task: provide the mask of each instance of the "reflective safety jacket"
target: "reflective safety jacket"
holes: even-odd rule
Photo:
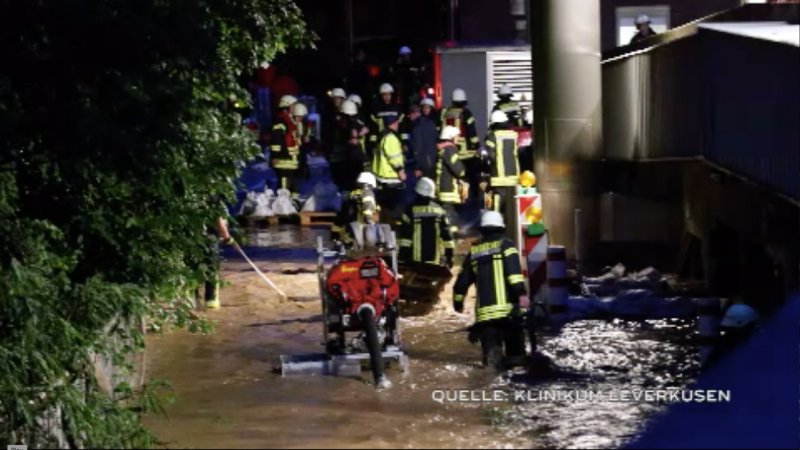
[[[512,187],[517,186],[519,177],[518,142],[518,135],[515,131],[509,130],[493,130],[488,133],[484,144],[486,148],[488,155],[490,170],[490,183],[492,187]]]
[[[294,121],[295,127],[294,137],[296,143],[301,146],[308,143],[311,139],[313,130],[311,122],[303,121]]]
[[[404,169],[405,162],[402,149],[401,142],[395,133],[390,129],[386,129],[381,132],[379,142],[377,147],[374,151],[371,170],[379,182],[391,184],[400,183],[399,172]]]
[[[498,235],[484,237],[481,243],[473,245],[466,257],[454,287],[454,307],[457,312],[463,312],[465,298],[471,285],[475,284],[477,293],[476,312],[476,322],[482,322],[506,318],[519,303],[519,298],[526,293],[518,251],[510,240]]]
[[[352,191],[345,195],[342,206],[331,228],[331,238],[335,240],[339,240],[346,244],[352,243],[353,239],[349,231],[349,225],[354,222],[361,224],[369,224],[373,223],[373,215],[377,210],[377,205],[374,193],[370,187],[366,186],[360,189]]]
[[[452,204],[462,204],[461,197],[459,190],[458,180],[463,179],[465,175],[465,168],[462,162],[455,146],[449,142],[445,142],[438,145],[438,152],[436,166],[436,183],[438,192],[437,197],[441,203]]]
[[[446,254],[451,256],[455,246],[450,230],[450,221],[446,211],[436,203],[427,201],[408,206],[403,214],[400,229],[400,260],[404,262],[416,262],[436,264],[442,264],[442,257]],[[441,253],[444,248],[445,253]]]
[[[297,170],[299,167],[299,146],[295,138],[296,129],[294,122],[287,112],[282,111],[276,118],[271,130],[270,146],[272,166],[276,169],[281,170]]]
[[[453,126],[459,129],[461,133],[455,141],[461,160],[473,159],[479,146],[479,140],[475,124],[474,114],[467,108],[451,107],[442,109],[440,117],[440,123],[441,127],[448,126]]]
[[[519,127],[521,128],[525,126],[521,106],[516,101],[502,99],[494,106],[493,111],[503,111],[508,116],[511,127]]]
[[[382,101],[381,100],[373,111],[372,118],[371,131],[369,140],[371,144],[377,144],[380,138],[382,133],[386,127],[385,120],[390,117],[396,117],[398,121],[402,121],[404,117],[401,111],[401,107],[394,103],[387,104]]]

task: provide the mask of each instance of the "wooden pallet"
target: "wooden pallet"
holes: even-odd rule
[[[303,226],[324,225],[328,226],[333,225],[334,220],[336,216],[336,213],[324,212],[302,212],[300,215],[300,224]]]

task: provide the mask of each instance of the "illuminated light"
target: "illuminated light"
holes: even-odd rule
[[[526,171],[521,174],[519,178],[519,185],[525,188],[529,188],[536,185],[536,176],[530,171]]]
[[[332,95],[332,91],[328,91],[327,93],[330,98]]]
[[[434,95],[432,94],[434,94],[434,90],[433,88],[429,88],[428,90],[428,94]]]
[[[542,210],[535,206],[531,206],[524,212],[524,216],[526,220],[529,224],[535,224],[540,222],[542,218],[543,214]]]
[[[380,74],[380,69],[378,66],[373,65],[369,66],[368,71],[369,75],[374,78],[378,77]]]

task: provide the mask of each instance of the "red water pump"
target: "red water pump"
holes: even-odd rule
[[[373,316],[377,321],[382,317],[386,308],[399,300],[399,282],[395,275],[387,265],[383,259],[376,257],[365,257],[358,259],[341,261],[329,271],[326,282],[326,288],[331,297],[339,302],[345,314],[355,315],[367,305],[373,309]]]

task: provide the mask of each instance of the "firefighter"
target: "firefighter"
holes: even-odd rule
[[[208,309],[220,309],[219,290],[220,285],[219,270],[220,261],[219,254],[219,246],[220,242],[230,245],[234,242],[228,230],[226,222],[222,217],[218,217],[216,221],[216,227],[210,226],[206,227],[206,234],[209,240],[209,245],[206,251],[205,264],[212,269],[212,274],[206,274],[206,279],[204,283],[204,293],[205,307]],[[199,287],[196,293],[196,298],[199,302],[200,292]]]
[[[278,188],[289,190],[293,199],[297,199],[298,195],[295,185],[295,180],[299,166],[299,145],[295,138],[296,128],[291,113],[293,106],[297,103],[297,99],[289,94],[281,98],[279,104],[279,111],[271,131],[271,162],[278,178]]]
[[[508,116],[511,126],[519,128],[524,127],[524,116],[520,104],[512,99],[513,95],[511,87],[505,84],[504,84],[499,87],[498,92],[499,101],[494,106],[493,111],[502,111]]]
[[[371,133],[369,139],[369,144],[370,148],[377,145],[381,134],[388,125],[387,122],[390,119],[399,122],[403,120],[403,115],[400,106],[393,101],[394,89],[391,84],[385,83],[380,87],[380,93],[381,97],[378,103],[373,110],[371,118]]]
[[[330,91],[331,102],[325,110],[322,119],[322,140],[327,143],[325,150],[328,156],[332,152],[334,143],[338,140],[336,134],[341,118],[341,107],[347,96],[343,88],[335,88]]]
[[[518,141],[518,134],[511,129],[508,116],[503,111],[497,110],[492,113],[490,130],[486,137],[484,145],[486,152],[490,179],[489,184],[492,195],[491,201],[493,210],[502,214],[506,223],[512,227],[516,222],[515,217],[514,202],[519,176]]]
[[[440,114],[440,127],[453,126],[459,130],[459,134],[458,138],[455,142],[458,149],[459,158],[464,165],[466,172],[466,178],[470,185],[471,197],[477,197],[477,187],[479,183],[480,171],[480,163],[477,158],[477,150],[479,146],[479,139],[476,128],[474,116],[471,111],[467,106],[467,95],[463,89],[454,89],[452,96],[452,106],[449,108],[443,108]]]
[[[630,44],[633,44],[656,35],[658,34],[653,30],[651,26],[651,22],[650,18],[646,15],[640,15],[636,20],[636,26],[638,31],[631,40]]]
[[[404,169],[405,161],[403,155],[402,146],[398,134],[400,116],[386,115],[382,121],[385,125],[379,136],[378,142],[373,154],[371,170],[378,182],[378,200],[382,211],[385,215],[381,221],[385,223],[394,223],[393,219],[399,216],[402,211],[402,198],[404,194],[404,183],[406,179],[406,174]]]
[[[464,261],[453,290],[454,310],[463,314],[466,296],[471,285],[475,284],[477,295],[475,310],[476,323],[471,327],[470,338],[472,342],[480,341],[483,349],[483,362],[485,366],[502,370],[504,366],[517,367],[525,364],[525,340],[524,329],[519,318],[529,303],[521,268],[518,250],[509,239],[504,238],[505,226],[502,216],[494,211],[486,211],[481,218],[481,241],[472,246]]]
[[[404,213],[400,230],[400,250],[399,257],[402,262],[407,263],[413,262],[445,265],[448,269],[452,268],[454,247],[454,243],[450,228],[450,223],[447,212],[433,200],[436,198],[436,186],[432,179],[426,178],[421,178],[415,187],[416,197],[414,204],[407,207]]]
[[[329,159],[332,177],[336,186],[345,191],[350,191],[356,189],[356,183],[358,176],[364,169],[367,159],[366,151],[364,147],[365,137],[368,133],[366,125],[358,119],[358,112],[355,103],[346,100],[342,105],[342,114],[336,135],[340,140],[334,144],[334,148]]]
[[[429,98],[424,98],[420,103],[422,115],[430,119],[436,124],[437,128],[441,128],[440,119],[435,109],[435,103],[433,99]]]
[[[351,248],[354,243],[353,229],[349,226],[354,223],[362,225],[374,225],[374,215],[377,210],[377,203],[375,197],[375,191],[377,184],[375,176],[369,172],[362,172],[357,179],[357,189],[345,194],[345,196],[342,207],[337,215],[334,225],[331,228],[331,239],[347,248]]]
[[[304,180],[307,176],[307,157],[311,149],[312,126],[305,120],[308,114],[307,107],[302,103],[298,102],[293,105],[292,112],[293,119],[295,126],[295,131],[294,138],[300,149],[299,160],[299,168],[298,172]]]
[[[451,233],[455,234],[458,229],[459,218],[458,208],[463,202],[459,181],[464,179],[466,170],[461,160],[455,143],[460,133],[457,127],[445,126],[440,135],[440,142],[437,147],[436,182],[438,189],[438,199],[443,208],[448,212],[451,222]]]

